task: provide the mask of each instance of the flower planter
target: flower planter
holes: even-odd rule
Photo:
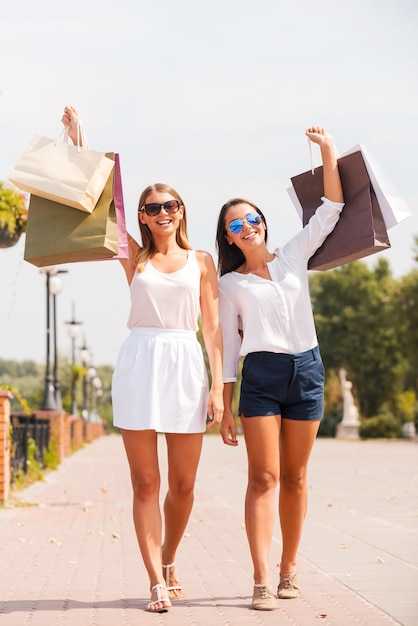
[[[14,233],[11,235],[7,225],[4,226],[0,228],[0,248],[8,248],[14,246],[19,240],[22,233],[22,228],[17,227]]]

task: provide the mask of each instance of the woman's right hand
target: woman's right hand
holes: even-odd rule
[[[236,424],[235,419],[231,411],[224,411],[220,431],[222,438],[223,442],[227,445],[234,446],[238,446],[238,441],[236,435]]]
[[[69,105],[65,107],[63,116],[62,116],[61,120],[63,124],[68,130],[68,135],[74,144],[75,146],[77,143],[77,123],[79,116],[78,112],[73,106]]]

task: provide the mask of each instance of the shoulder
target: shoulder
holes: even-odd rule
[[[208,262],[212,262],[213,264],[213,259],[212,255],[208,252],[203,250],[194,250],[194,252],[198,261]]]
[[[239,283],[240,279],[245,276],[240,274],[236,272],[229,272],[219,277],[219,286],[220,292],[223,292],[225,294],[229,294],[233,291],[235,286]]]
[[[205,273],[214,271],[216,272],[215,268],[215,264],[213,258],[211,254],[203,250],[193,250],[194,253],[202,274]]]

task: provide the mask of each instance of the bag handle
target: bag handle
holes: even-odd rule
[[[308,141],[310,157],[311,167],[311,172],[313,176],[315,173],[314,171],[316,166],[315,163],[315,157],[312,142],[308,137],[307,139]]]
[[[77,116],[76,120],[77,136],[77,140],[76,145],[79,152],[81,147],[85,148],[89,148],[89,146],[83,123],[81,119]],[[64,143],[69,143],[69,127],[65,126],[61,132],[60,137],[62,134]]]

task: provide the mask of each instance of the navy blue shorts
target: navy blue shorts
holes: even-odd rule
[[[247,417],[279,415],[283,418],[297,420],[317,420],[322,418],[324,407],[324,368],[318,346],[313,349],[297,354],[288,354],[268,352],[257,352],[248,354],[245,358],[243,363],[239,410],[239,415]]]

